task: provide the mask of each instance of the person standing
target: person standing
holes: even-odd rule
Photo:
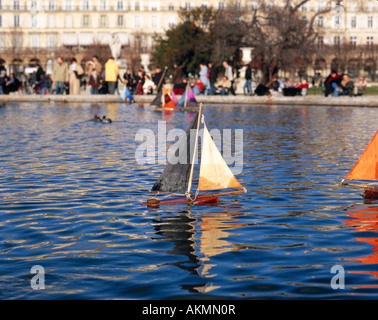
[[[56,93],[60,95],[64,93],[65,83],[68,82],[68,64],[64,61],[62,57],[57,57],[57,61],[54,65],[53,69],[52,78],[55,85],[55,89]]]
[[[223,61],[223,66],[225,69],[225,74],[224,74],[231,83],[231,86],[230,91],[232,95],[235,95],[234,86],[234,79],[232,67],[225,61]]]
[[[69,68],[69,93],[72,95],[76,95],[80,94],[80,79],[84,72],[82,67],[78,64],[76,58],[72,58],[70,67]]]
[[[243,88],[244,96],[246,96],[246,88],[248,91],[250,96],[251,94],[252,96],[252,72],[251,65],[249,64],[247,64],[246,67],[245,77],[246,81]]]
[[[174,93],[177,94],[177,90],[180,88],[182,81],[183,72],[181,67],[180,67],[175,63],[173,67],[174,69],[172,77],[173,89]]]
[[[98,61],[98,57],[95,55],[94,55],[91,60],[87,62],[86,68],[88,73],[91,73],[94,68],[97,72],[97,75],[101,75],[102,70],[102,66],[100,62]]]
[[[200,63],[200,71],[199,76],[200,74],[200,79],[204,86],[204,94],[208,96],[209,86],[208,69],[206,65],[202,63]]]
[[[89,81],[88,83],[90,90],[90,94],[93,95],[99,94],[99,89],[101,85],[101,81],[100,76],[95,68],[94,67],[89,77]]]
[[[110,57],[106,63],[105,66],[105,80],[108,86],[108,93],[110,94],[114,94],[116,87],[116,83],[118,80],[119,69],[117,64],[115,62],[113,57]]]
[[[152,76],[153,82],[154,82],[156,87],[156,91],[159,92],[160,88],[165,84],[165,78],[164,80],[165,74],[166,70],[167,72],[168,67],[165,67],[165,69],[163,72],[159,66],[157,66],[155,70],[155,73],[153,77]]]
[[[214,85],[217,83],[218,73],[217,68],[212,64],[214,63],[210,62],[208,63],[209,81],[209,95],[214,95],[217,90],[216,86]]]

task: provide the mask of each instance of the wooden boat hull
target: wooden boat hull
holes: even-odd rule
[[[199,196],[192,200],[193,199],[188,199],[185,197],[180,197],[169,199],[157,200],[159,199],[150,199],[147,201],[142,203],[141,205],[146,205],[149,207],[158,207],[161,205],[176,205],[180,204],[195,205],[201,205],[213,203],[217,203],[218,201],[218,195],[201,195],[203,196]]]
[[[370,188],[365,188],[363,192],[363,198],[366,199],[378,199],[378,188],[370,187],[372,188],[368,187]]]

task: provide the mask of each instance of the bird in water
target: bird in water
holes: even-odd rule
[[[92,120],[96,122],[111,123],[112,123],[112,120],[109,118],[108,118],[104,115],[102,118],[100,117],[96,114],[95,114],[93,119]]]
[[[101,121],[104,123],[112,123],[112,120],[109,118],[108,118],[104,115]]]

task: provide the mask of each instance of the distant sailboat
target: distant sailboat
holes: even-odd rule
[[[179,147],[177,151],[187,150],[178,155],[178,162],[174,164],[170,160],[159,178],[153,186],[150,192],[169,194],[179,194],[186,195],[177,198],[160,200],[153,198],[141,204],[151,207],[157,207],[160,205],[183,204],[201,204],[218,202],[218,196],[235,193],[246,192],[246,189],[238,182],[218,150],[206,126],[204,119],[203,120],[204,129],[203,134],[198,185],[196,194],[192,197],[191,192],[193,177],[195,155],[198,147],[199,132],[200,122],[202,114],[202,105],[200,105],[199,110],[186,133],[186,138]],[[233,189],[235,190],[203,195],[198,195],[198,191],[207,191],[220,190],[222,189]]]
[[[175,103],[171,98],[167,90],[164,85],[163,85],[159,91],[151,104],[151,105],[156,107],[156,110],[161,111],[172,111],[176,109]]]
[[[378,130],[372,139],[361,156],[347,176],[341,182],[341,184],[353,186],[360,187],[364,188],[363,197],[366,199],[378,199],[378,186],[369,185],[363,184],[358,184],[346,182],[345,180],[358,180],[373,181],[378,182]]]
[[[199,105],[192,90],[191,89],[189,84],[188,82],[187,87],[181,98],[176,104],[179,108],[179,110],[184,110],[195,111],[198,109]]]

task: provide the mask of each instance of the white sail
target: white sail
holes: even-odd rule
[[[201,158],[200,172],[198,186],[198,190],[211,190],[231,188],[244,188],[237,180],[223,158],[212,139],[210,134],[207,129],[205,122],[204,123],[203,137],[202,141]]]

